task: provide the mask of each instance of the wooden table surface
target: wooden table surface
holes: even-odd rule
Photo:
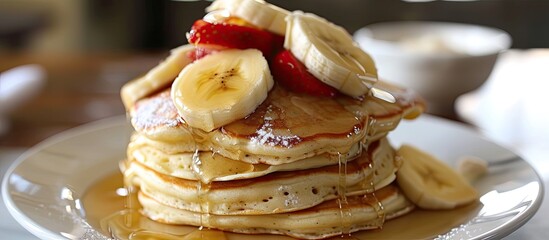
[[[121,86],[128,81],[144,73],[154,66],[166,56],[168,51],[164,53],[113,54],[45,55],[16,54],[10,55],[4,54],[0,56],[0,72],[18,66],[26,64],[39,64],[45,68],[47,74],[44,85],[39,94],[25,104],[8,115],[8,120],[11,126],[8,131],[0,136],[0,147],[30,147],[51,136],[64,130],[92,121],[125,113],[119,94]]]

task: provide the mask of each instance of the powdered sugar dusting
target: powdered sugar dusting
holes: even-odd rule
[[[294,135],[287,136],[283,136],[277,135],[273,133],[273,126],[270,121],[266,121],[261,127],[261,128],[256,131],[256,135],[250,139],[252,143],[258,143],[263,145],[274,146],[281,146],[289,148],[297,143],[301,142],[301,137]]]
[[[276,119],[272,114],[272,104],[267,109],[265,116],[263,118],[263,122],[264,122],[258,130],[256,130],[255,134],[251,139],[251,143],[272,146],[280,146],[284,147],[289,148],[302,141],[300,137],[296,135],[291,133],[289,129],[282,135],[274,132],[274,123]]]
[[[179,115],[172,101],[170,96],[169,91],[160,93],[157,97],[155,97],[145,100],[144,100],[136,105],[134,115],[132,119],[132,123],[136,128],[141,129],[149,129],[158,127],[163,126],[171,127],[175,127],[185,122]]]

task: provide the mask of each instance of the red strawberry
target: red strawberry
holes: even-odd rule
[[[306,66],[302,63],[288,50],[284,50],[277,54],[276,54],[271,64],[271,71],[275,81],[276,81],[288,89],[297,92],[304,93],[316,96],[322,96],[333,97],[338,95],[338,90],[322,82],[308,72]]]
[[[273,55],[279,53],[280,51],[284,50],[284,46],[285,36],[276,34],[275,33],[271,33],[273,37],[273,42],[272,40],[273,46]]]
[[[273,48],[273,36],[270,32],[252,27],[227,23],[223,22],[219,23],[210,23],[203,20],[197,20],[193,25],[188,36],[188,42],[195,44],[215,44],[230,48],[244,49],[253,48],[260,50],[264,56],[270,56]]]
[[[197,45],[196,47],[195,45],[195,50],[187,53],[187,57],[193,61],[195,61],[204,57],[212,53],[214,53],[227,48],[215,45]]]

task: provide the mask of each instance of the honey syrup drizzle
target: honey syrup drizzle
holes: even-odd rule
[[[337,192],[338,196],[337,200],[340,213],[340,222],[341,237],[346,238],[353,238],[351,234],[352,217],[352,210],[347,200],[347,164],[348,160],[345,154],[338,153],[338,171],[339,175]],[[371,206],[377,212],[377,217],[373,223],[373,226],[380,228],[382,227],[385,221],[385,213],[383,205],[378,199],[375,194],[376,189],[375,186],[375,177],[374,154],[367,154],[372,157],[368,166],[370,175],[366,175],[363,170],[361,172],[363,180],[361,184],[361,188],[366,190],[366,192],[362,198],[362,202]],[[366,131],[366,135],[360,144],[360,152],[368,152],[369,143],[369,139],[376,134],[375,127],[376,119],[369,117],[367,127],[362,131]]]
[[[196,189],[199,205],[199,217],[200,215],[199,224],[199,230],[203,229],[205,225],[209,227],[210,203],[208,195],[211,187],[210,182],[203,181],[203,176],[204,174],[202,166],[203,166],[202,160],[200,157],[200,153],[197,149],[193,155],[192,169],[196,179],[197,179],[197,185]]]
[[[385,221],[385,214],[384,207],[381,201],[375,196],[376,186],[375,188],[376,167],[374,166],[375,162],[375,154],[372,152],[370,162],[368,166],[370,175],[366,176],[363,176],[363,181],[362,185],[363,189],[367,189],[367,193],[363,197],[361,201],[371,206],[375,210],[377,214],[377,218],[374,223],[376,227],[381,228]],[[369,144],[370,143],[366,144],[370,138],[377,134],[375,126],[377,121],[375,118],[368,118],[368,127],[367,132],[366,141],[360,144],[363,146],[363,151],[368,151]],[[361,173],[364,174],[364,172]]]
[[[369,205],[377,212],[377,217],[373,224],[374,227],[381,228],[385,221],[385,214],[384,207],[381,201],[376,197],[375,178],[375,170],[373,160],[368,166],[370,170],[371,174],[368,176],[364,176],[362,184],[362,188],[368,190],[362,197],[361,202]]]
[[[210,215],[210,207],[211,203],[209,200],[209,194],[211,186],[210,180],[205,178],[204,167],[203,161],[207,159],[202,159],[201,156],[200,146],[204,146],[204,143],[208,141],[208,134],[200,130],[192,128],[189,128],[192,132],[194,148],[194,152],[192,158],[193,159],[191,167],[196,180],[196,190],[197,198],[199,205],[199,223],[198,230],[200,231],[212,225],[209,223]],[[216,152],[211,149],[210,149],[213,155]]]
[[[338,198],[337,200],[340,213],[341,229],[342,236],[350,234],[352,212],[348,202],[346,194],[347,194],[347,159],[346,155],[338,152],[338,172],[339,176],[338,181]]]

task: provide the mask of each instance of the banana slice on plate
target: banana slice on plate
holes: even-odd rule
[[[166,86],[174,80],[184,67],[191,63],[194,60],[187,55],[196,49],[194,45],[188,44],[171,50],[170,55],[162,62],[151,70],[145,75],[124,85],[121,90],[121,96],[126,109],[129,109],[138,100]]]
[[[484,175],[488,172],[488,162],[485,160],[478,157],[472,156],[462,156],[458,161],[457,172],[461,174],[464,178],[470,182],[473,182]]]
[[[343,28],[313,14],[296,11],[286,17],[287,25],[284,47],[292,52],[296,58],[298,58],[316,78],[325,83],[352,97],[358,97],[366,94],[377,80],[377,71],[374,63],[371,57],[356,45],[350,34]]]
[[[258,27],[280,35],[284,35],[286,31],[286,23],[285,19],[290,13],[289,11],[268,3],[261,0],[216,0],[205,10],[208,12],[219,10],[227,10],[232,15],[241,18],[250,23]]]
[[[401,168],[397,172],[397,181],[402,190],[411,201],[423,209],[450,209],[473,202],[478,198],[478,193],[462,176],[440,160],[429,154],[409,145],[403,145],[398,149],[397,153],[403,159]]]
[[[207,55],[184,68],[173,83],[171,95],[178,112],[185,121],[192,127],[198,128],[208,132],[235,120],[243,118],[253,112],[266,98],[273,85],[273,80],[266,60],[260,51],[255,49],[240,50],[232,49]]]

